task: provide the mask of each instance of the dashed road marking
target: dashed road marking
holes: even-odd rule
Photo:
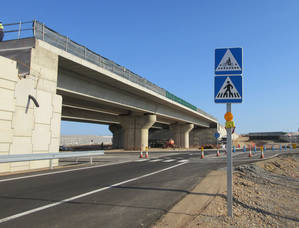
[[[170,159],[162,161],[163,162],[165,162],[166,163],[175,161],[175,159]]]

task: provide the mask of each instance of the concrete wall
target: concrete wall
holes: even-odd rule
[[[19,73],[17,67],[17,62],[0,56],[0,154],[22,154],[41,153],[58,152],[59,150],[62,97],[56,94],[56,89],[58,66],[58,56],[53,54],[42,48],[37,49],[33,48],[31,54],[29,74],[24,77],[19,77]],[[6,164],[0,164],[0,172],[5,172],[49,167],[49,161],[33,161],[31,162],[22,162]],[[36,107],[31,99],[29,99],[29,95],[33,96],[39,103],[39,107]],[[53,165],[58,165],[56,160]],[[38,48],[38,40],[36,45]]]
[[[79,145],[100,145],[102,142],[104,145],[108,145],[112,144],[112,136],[106,136],[88,135],[63,135],[62,137],[61,135],[60,145],[66,146]]]

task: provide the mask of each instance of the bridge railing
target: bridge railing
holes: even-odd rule
[[[0,163],[18,162],[31,161],[46,160],[50,160],[50,169],[54,168],[53,167],[53,159],[70,158],[89,157],[90,159],[90,164],[92,164],[93,160],[92,160],[94,156],[104,155],[104,151],[91,152],[89,151],[87,152],[70,152],[50,153],[46,153],[26,154],[22,154],[4,155],[0,155]]]
[[[34,26],[33,28],[34,21],[23,21],[25,22],[19,21],[21,22],[13,23],[3,24],[4,28],[5,35],[4,39],[7,40],[15,39],[19,39],[27,37],[31,37],[33,36]]]
[[[148,89],[157,93],[182,105],[200,113],[209,117],[214,120],[216,120],[216,118],[197,108],[197,107],[182,99],[142,77],[138,75],[126,68],[102,56],[75,42],[71,40],[66,36],[60,34],[49,28],[42,23],[38,21],[34,20],[35,21],[20,22],[18,23],[4,24],[5,30],[5,39],[10,39],[10,35],[6,36],[6,34],[11,33],[17,33],[17,38],[19,39],[25,37],[31,37],[33,36],[46,42],[56,47],[72,54],[78,57],[88,61],[105,69],[112,72],[137,84]],[[8,26],[10,28],[7,31]]]

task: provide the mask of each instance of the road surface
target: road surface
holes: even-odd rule
[[[96,165],[92,166],[31,173],[0,177],[0,227],[104,227],[148,227],[156,221],[176,203],[197,185],[210,171],[226,167],[226,157],[223,152],[220,157],[216,157],[215,151],[211,151],[201,160],[199,152],[188,152],[174,153],[148,159],[137,159],[135,154],[133,159],[119,164]],[[260,153],[256,153],[252,158],[248,158],[248,152],[238,152],[234,154],[234,165],[251,162],[260,158]],[[267,150],[265,157],[269,157],[281,152],[277,151],[273,152]],[[105,156],[98,159],[105,159]]]

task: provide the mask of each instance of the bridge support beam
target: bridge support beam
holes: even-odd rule
[[[156,119],[156,115],[152,115],[136,116],[131,115],[129,116],[120,116],[120,123],[123,129],[124,129],[123,134],[123,146],[125,150],[141,150],[139,149],[145,150],[145,147],[148,146],[148,131],[151,126],[155,123]]]
[[[113,124],[109,126],[109,130],[111,131],[113,135],[112,142],[112,148],[114,149],[118,149],[123,147],[123,129],[120,125],[116,124]]]
[[[194,125],[192,124],[175,124],[170,126],[171,131],[173,132],[175,145],[179,147],[180,148],[189,148],[189,133],[194,127]]]

